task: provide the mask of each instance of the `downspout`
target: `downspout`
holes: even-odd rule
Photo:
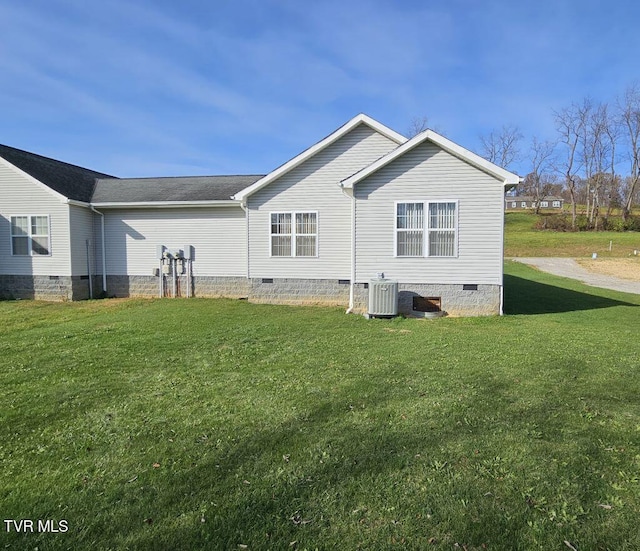
[[[106,260],[105,228],[104,215],[105,214],[95,209],[95,207],[91,206],[91,210],[97,214],[101,216],[101,246],[102,268],[102,290],[104,294],[106,294],[107,288]]]
[[[86,244],[87,266],[88,279],[89,293],[89,299],[93,299],[93,288],[91,264],[90,247],[90,240],[86,238]]]
[[[345,196],[351,199],[351,256],[350,279],[349,305],[346,314],[353,313],[354,305],[355,279],[356,275],[355,240],[356,236],[355,227],[355,209],[356,207],[354,190],[352,188],[350,193],[341,186],[341,190]]]
[[[250,261],[249,252],[249,213],[247,205],[246,199],[243,199],[240,203],[240,208],[244,211],[245,215],[246,231],[246,277],[248,282],[250,277],[249,272]]]

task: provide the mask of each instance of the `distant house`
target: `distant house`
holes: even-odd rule
[[[428,129],[409,140],[362,113],[269,174],[193,177],[120,179],[6,146],[0,149],[0,296],[74,300],[105,293],[109,296],[221,296],[246,298],[255,302],[341,305],[355,312],[367,312],[369,281],[380,272],[399,283],[399,312],[409,314],[434,306],[454,315],[484,315],[502,312],[503,206],[504,190],[520,181],[519,177],[487,161]]]
[[[531,196],[505,196],[505,210],[528,209],[536,209],[536,199]],[[540,200],[540,209],[562,209],[564,201],[561,197],[555,196],[549,196]]]

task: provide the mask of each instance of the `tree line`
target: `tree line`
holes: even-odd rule
[[[551,140],[533,136],[528,144],[524,143],[524,136],[517,125],[507,125],[481,136],[481,155],[488,160],[507,169],[518,162],[527,172],[523,182],[518,189],[519,194],[532,196],[538,213],[541,201],[552,195],[563,195],[571,204],[571,228],[577,229],[578,205],[583,205],[588,229],[607,229],[613,209],[621,209],[623,223],[630,221],[633,206],[640,203],[640,84],[631,84],[612,103],[597,101],[588,97],[553,112],[556,134]],[[427,117],[413,119],[408,133],[414,135],[427,128]]]
[[[621,208],[623,222],[631,216],[633,206],[638,203],[640,175],[640,85],[631,85],[612,103],[596,101],[588,97],[553,112],[556,130],[555,140],[542,140],[534,136],[527,149],[521,149],[523,135],[516,126],[507,126],[481,137],[482,153],[485,158],[507,168],[517,160],[521,160],[529,170],[519,191],[532,196],[537,205],[547,196],[560,191],[567,195],[571,205],[571,225],[576,230],[577,204],[584,205],[589,228],[597,230],[607,226],[613,208]]]

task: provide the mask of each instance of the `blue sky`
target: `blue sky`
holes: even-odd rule
[[[266,173],[320,139],[361,111],[402,133],[406,133],[413,117],[428,117],[429,125],[463,146],[479,152],[479,136],[507,124],[517,124],[527,138],[554,139],[553,111],[588,96],[610,102],[638,77],[640,3],[628,1],[560,0],[514,1],[252,0],[20,0],[0,0],[0,142],[119,176],[145,176],[252,173]],[[523,174],[525,165],[514,167]]]

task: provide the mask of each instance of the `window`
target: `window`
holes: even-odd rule
[[[272,257],[317,257],[317,212],[281,212],[279,213],[271,213],[270,220],[270,229],[271,242],[270,247]]]
[[[45,215],[43,216],[11,216],[11,223],[12,254],[17,256],[44,255],[50,255],[49,232],[49,216]]]
[[[521,207],[524,208],[528,207],[527,206],[527,205],[526,201],[522,201],[521,203]]]
[[[547,208],[548,206],[548,201],[541,201],[540,205],[541,205],[542,208]]]
[[[553,207],[558,208],[561,206],[560,201],[553,201],[552,204]]]
[[[397,256],[424,256],[424,203],[399,203],[397,206]]]
[[[396,256],[407,257],[456,257],[456,220],[457,202],[411,202],[411,203],[396,203]]]
[[[511,203],[512,208],[516,208],[517,207],[517,203],[515,201]]]

